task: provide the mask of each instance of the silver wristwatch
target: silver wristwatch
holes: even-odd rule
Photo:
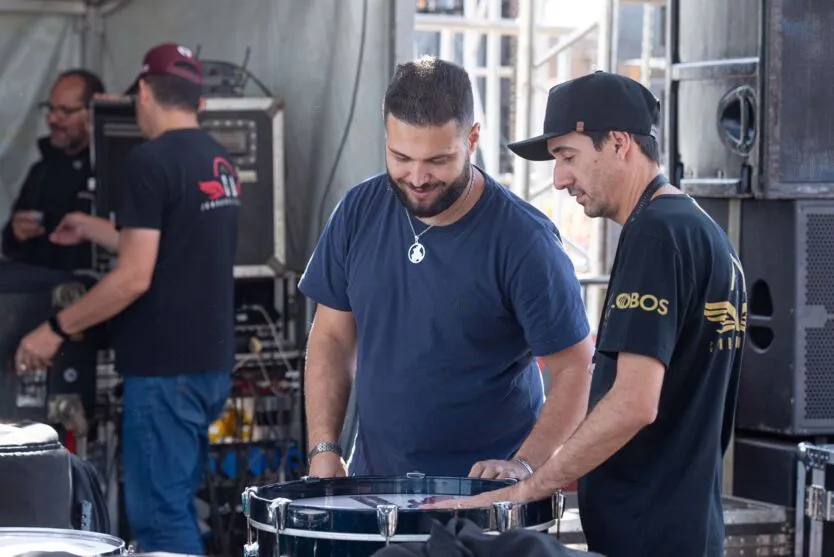
[[[532,467],[527,460],[519,457],[516,457],[511,460],[517,462],[521,465],[521,466],[525,468],[528,473],[528,474],[533,475],[534,471]]]
[[[315,455],[326,452],[332,452],[336,454],[340,457],[342,456],[342,451],[341,447],[337,444],[328,442],[320,442],[311,449],[307,455],[308,462],[312,460]]]

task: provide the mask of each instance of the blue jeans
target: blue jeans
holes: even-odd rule
[[[125,376],[124,381],[123,448],[124,466],[124,496],[127,516],[133,538],[137,543],[141,552],[165,552],[196,555],[204,555],[204,545],[198,526],[194,504],[196,492],[203,479],[208,455],[208,428],[220,415],[231,389],[231,370],[225,370],[164,377]]]

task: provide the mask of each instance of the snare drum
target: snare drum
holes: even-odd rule
[[[425,510],[418,507],[443,500],[467,497],[513,485],[516,480],[488,480],[472,478],[430,477],[420,473],[410,473],[405,476],[391,477],[355,477],[326,479],[306,477],[299,481],[246,488],[242,495],[242,508],[248,522],[249,539],[244,549],[244,557],[253,557],[278,555],[282,557],[313,556],[368,557],[391,542],[423,542],[428,539],[434,519],[445,525],[454,515],[470,520],[486,532],[497,533],[516,528],[546,531],[560,519],[564,508],[564,498],[560,492],[545,499],[524,503],[498,502],[487,508],[451,510]],[[275,553],[276,542],[281,550]]]
[[[10,556],[61,554],[88,557],[129,555],[124,542],[117,537],[93,532],[58,529],[30,528],[0,528],[0,556],[5,557]]]

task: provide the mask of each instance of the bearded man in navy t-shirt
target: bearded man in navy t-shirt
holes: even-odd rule
[[[325,477],[345,476],[347,468],[338,442],[353,381],[359,428],[349,470],[356,475],[390,475],[418,471],[432,475],[525,478],[570,436],[586,414],[593,347],[578,281],[556,227],[546,216],[469,162],[478,143],[480,127],[474,120],[472,89],[466,70],[442,60],[426,58],[399,66],[384,98],[387,172],[370,178],[349,190],[329,219],[298,288],[318,305],[308,344],[305,389],[311,475]],[[546,401],[538,357],[543,361],[553,380]]]

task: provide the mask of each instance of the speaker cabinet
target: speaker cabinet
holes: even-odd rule
[[[834,435],[834,279],[834,200],[774,200],[698,198],[698,204],[729,232],[730,203],[740,204],[740,259],[745,272],[748,301],[747,333],[740,382],[736,428],[740,430],[766,432],[792,436]]]
[[[798,441],[779,441],[737,435],[734,440],[733,469],[733,492],[734,496],[791,508],[795,508],[796,502],[798,453],[797,449]]]
[[[71,399],[82,404],[87,421],[92,420],[95,407],[98,350],[104,343],[104,326],[95,327],[85,332],[82,339],[64,343],[53,359],[51,368],[38,374],[27,372],[18,377],[14,359],[21,339],[83,292],[77,287],[91,288],[95,281],[87,277],[0,260],[0,421],[31,421],[55,424],[50,418],[61,400]]]
[[[205,109],[199,113],[200,126],[227,150],[242,191],[234,272],[235,278],[272,278],[284,273],[290,268],[304,270],[304,262],[293,262],[292,267],[287,263],[285,174],[284,157],[284,104],[282,99],[248,98],[207,98]],[[93,132],[92,151],[96,176],[95,187],[95,212],[105,218],[114,218],[120,196],[122,163],[133,148],[145,141],[140,132],[133,103],[122,101],[96,101],[92,107]],[[109,252],[99,249],[96,254],[96,269],[107,272],[115,260]],[[221,170],[225,166],[216,162],[214,170],[216,182],[225,184],[225,190],[231,192]]]
[[[834,198],[834,110],[834,88],[826,85],[834,80],[834,67],[827,52],[834,49],[834,2],[810,0],[669,0],[667,27],[669,31],[665,147],[669,172],[683,190],[701,197],[750,197],[776,199],[813,198]]]

